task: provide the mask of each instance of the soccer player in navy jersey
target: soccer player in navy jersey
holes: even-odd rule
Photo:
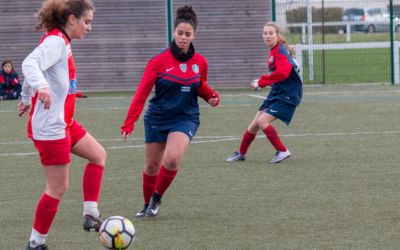
[[[171,43],[169,48],[152,58],[147,65],[134,97],[131,103],[124,123],[121,129],[122,138],[126,140],[133,132],[134,124],[138,119],[143,109],[146,100],[155,85],[155,93],[150,102],[144,117],[145,135],[145,165],[142,176],[143,186],[144,208],[135,215],[141,217],[157,216],[162,197],[174,179],[176,175],[186,149],[199,127],[199,114],[198,95],[212,106],[217,106],[219,102],[219,95],[207,85],[207,76],[208,64],[205,58],[196,52],[192,43],[195,37],[197,24],[197,16],[191,6],[183,6],[178,9],[174,25],[174,39]]]
[[[229,162],[244,161],[246,157],[247,152],[257,133],[261,128],[267,138],[276,150],[275,155],[270,162],[273,163],[278,163],[290,157],[290,152],[281,140],[278,133],[271,124],[274,120],[278,119],[289,125],[293,116],[297,106],[300,104],[302,96],[302,81],[299,74],[298,66],[293,56],[293,50],[279,32],[279,28],[274,22],[269,22],[265,24],[263,31],[263,40],[270,49],[268,60],[268,67],[271,74],[265,74],[250,84],[253,89],[263,88],[267,86],[271,86],[271,91],[260,107],[254,118],[244,133],[242,139],[239,150],[235,152],[225,160]]]

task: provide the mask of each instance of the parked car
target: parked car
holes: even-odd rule
[[[388,32],[390,25],[390,16],[387,10],[382,8],[350,8],[345,10],[342,19],[344,21],[354,21],[363,22],[360,24],[352,25],[351,30],[353,31],[376,32]],[[397,19],[395,25],[397,31],[400,27],[397,27]]]

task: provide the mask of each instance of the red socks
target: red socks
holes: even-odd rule
[[[48,234],[48,232],[51,226],[58,209],[58,206],[60,202],[60,200],[51,197],[45,193],[44,193],[40,199],[36,208],[36,210],[33,227],[39,233],[44,235]]]
[[[58,209],[58,207],[60,200],[51,197],[45,193],[44,193],[40,199],[37,206],[34,220],[33,229],[34,229],[41,234],[46,235],[48,232],[51,226]],[[93,201],[98,202],[100,194],[100,190],[102,179],[103,167],[92,163],[87,164],[87,165],[83,175],[83,185],[84,201]]]
[[[285,146],[282,141],[281,141],[278,133],[272,125],[270,125],[263,130],[263,131],[268,139],[276,150],[285,152],[287,150]]]
[[[154,176],[150,176],[148,175],[144,172],[142,173],[143,189],[144,202],[145,204],[149,204],[151,196],[155,192],[162,196],[168,188],[172,182],[176,175],[178,170],[174,170],[172,171],[167,169],[163,166],[161,166],[158,175]]]
[[[250,133],[247,129],[243,135],[240,147],[239,152],[241,155],[246,155],[249,148],[254,139],[255,139],[256,135],[251,133]]]
[[[93,201],[97,202],[99,201],[100,191],[102,180],[103,171],[104,167],[102,166],[91,163],[88,163],[85,169],[83,176],[83,196],[84,201]]]
[[[156,184],[157,180],[157,175],[153,176],[148,176],[144,171],[142,174],[142,183],[144,200],[145,204],[149,204],[150,200],[151,197],[155,189]]]
[[[177,173],[178,169],[172,171],[167,169],[163,166],[162,165],[159,171],[156,185],[155,190],[158,194],[163,195],[170,185],[175,177]]]

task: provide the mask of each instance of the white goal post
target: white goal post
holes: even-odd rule
[[[354,49],[358,49],[381,48],[390,48],[390,42],[368,42],[364,43],[343,43],[321,44],[313,44],[312,47],[313,50],[335,50]],[[399,49],[400,41],[394,41],[394,80],[395,84],[400,83],[399,58]],[[304,51],[309,49],[309,45],[301,44],[296,44],[295,47],[296,60],[297,60],[300,71],[300,75],[302,79],[304,78],[303,73],[303,51]],[[308,71],[313,72],[313,69]],[[390,61],[387,62],[390,63]]]

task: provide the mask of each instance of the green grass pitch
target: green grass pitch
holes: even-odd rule
[[[77,100],[76,118],[107,150],[108,162],[104,175],[100,207],[103,217],[121,215],[131,219],[137,231],[133,249],[363,249],[400,249],[400,169],[399,165],[400,119],[400,86],[375,86],[305,87],[303,100],[289,128],[277,120],[274,125],[293,154],[290,159],[275,165],[268,163],[275,151],[260,132],[250,150],[246,162],[231,164],[223,160],[239,146],[241,136],[254,115],[268,91],[234,90],[221,90],[221,107],[211,108],[201,100],[201,126],[185,156],[176,179],[166,193],[158,216],[150,219],[135,219],[134,215],[142,206],[141,172],[144,163],[142,118],[138,121],[132,138],[126,143],[120,139],[120,128],[133,93],[88,93],[89,98]],[[18,117],[15,101],[2,101],[0,105],[0,226],[0,249],[24,249],[29,236],[36,203],[44,188],[44,176],[34,147],[25,136],[26,119]],[[49,248],[56,250],[85,249],[90,250],[101,249],[97,234],[82,231],[81,178],[85,161],[73,156],[69,189],[61,203],[48,239]]]

